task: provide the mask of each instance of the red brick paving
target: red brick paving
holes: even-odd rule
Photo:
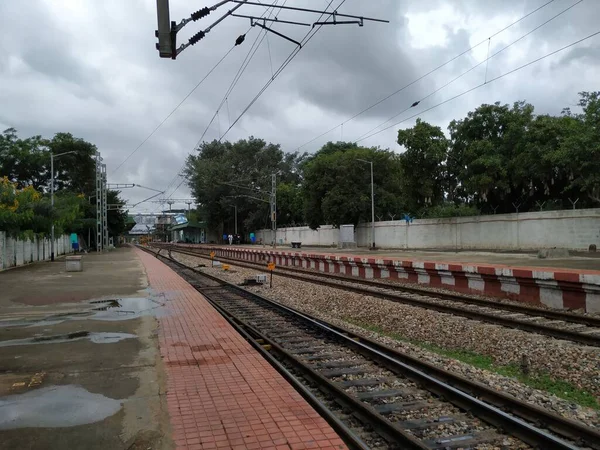
[[[146,269],[149,283],[154,295],[165,295],[167,312],[159,318],[159,338],[160,352],[167,371],[167,401],[173,432],[173,438],[177,449],[254,449],[289,450],[313,448],[328,449],[347,449],[341,439],[326,422],[226,321],[198,292],[168,267],[151,255],[136,249]]]

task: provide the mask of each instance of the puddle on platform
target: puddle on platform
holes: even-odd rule
[[[155,300],[143,297],[134,297],[132,298],[125,298],[106,300],[94,301],[90,303],[95,305],[91,319],[98,320],[127,320],[143,316],[152,315],[156,315],[156,310],[163,305]]]
[[[21,327],[30,327],[51,326],[67,321],[92,319],[113,321],[134,319],[143,316],[153,315],[158,316],[163,303],[149,298],[141,297],[134,297],[130,298],[124,298],[92,301],[87,304],[92,308],[90,310],[78,312],[56,314],[34,319],[19,318],[7,320],[0,320],[0,328]]]
[[[92,393],[79,386],[66,385],[64,386],[54,386],[33,390],[23,394],[0,397],[0,430],[31,427],[41,428],[46,427],[54,428],[61,427],[69,427],[97,422],[111,416],[120,410],[122,401],[109,398],[102,395]]]
[[[64,335],[42,336],[31,337],[33,338],[0,341],[0,347],[6,347],[27,345],[50,344],[54,344],[70,342],[88,339],[93,343],[102,344],[116,343],[123,340],[137,337],[137,335],[125,333],[99,332],[92,333],[85,331],[81,331]]]

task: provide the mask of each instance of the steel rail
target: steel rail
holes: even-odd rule
[[[292,269],[288,268],[289,273],[275,273],[290,278],[345,290],[360,294],[374,297],[449,314],[465,317],[473,320],[495,324],[515,329],[548,336],[553,338],[571,341],[590,346],[600,347],[600,335],[592,335],[580,333],[576,331],[562,329],[542,324],[526,322],[485,312],[471,310],[460,307],[440,304],[399,294],[381,292],[371,289],[337,283],[324,278],[332,278],[330,274],[308,273],[304,270],[297,270],[305,274],[291,273]],[[562,320],[589,326],[588,321],[598,319],[574,314],[568,314],[563,319],[560,312],[510,305],[513,312],[512,306],[520,308],[519,313],[535,316]],[[411,293],[442,299],[448,299],[435,292],[413,288],[409,288]],[[241,267],[256,268],[257,264],[249,263],[229,258],[219,257]],[[172,250],[192,256],[202,257],[206,258],[206,255],[195,252],[182,250],[178,247],[171,247]],[[404,290],[404,287],[397,287],[378,282],[374,287],[383,289],[398,290]],[[508,304],[488,302],[484,306],[501,310]],[[347,277],[337,277],[341,281],[353,283],[357,280]],[[469,297],[455,296],[456,301],[467,299],[475,300]],[[372,284],[366,280],[359,280],[359,284]],[[580,322],[575,322],[577,316],[585,319]],[[309,278],[314,275],[323,279]]]
[[[440,389],[439,394],[447,398],[453,398],[459,405],[463,402],[467,402],[466,407],[472,411],[478,411],[488,420],[497,420],[505,429],[509,429],[532,445],[541,445],[541,448],[575,448],[532,426],[501,411],[503,409],[524,419],[545,427],[562,436],[595,449],[600,449],[600,431],[573,420],[567,419],[529,403],[521,401],[510,395],[495,390],[481,383],[473,381],[420,360],[339,326],[335,326],[232,284],[212,275],[201,272],[173,259],[162,256],[176,265],[191,270],[200,275],[220,282],[239,292],[273,306],[320,328],[324,331],[333,333],[348,344],[387,365],[391,363],[398,369],[428,385]],[[542,438],[537,432],[542,432]],[[202,294],[208,296],[209,292]]]

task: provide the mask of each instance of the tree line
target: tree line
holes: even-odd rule
[[[53,221],[56,235],[67,233],[78,233],[87,238],[88,233],[95,236],[96,216],[95,183],[96,175],[95,162],[96,146],[69,133],[57,133],[50,140],[39,136],[20,138],[15,128],[9,128],[0,135],[0,230],[17,237],[49,237]],[[110,236],[116,237],[126,229],[127,212],[122,210],[109,210],[107,219]],[[51,174],[50,153],[56,154],[73,152],[54,159],[54,167],[55,207],[51,207],[50,190]],[[108,190],[106,203],[122,205],[126,203],[119,197],[120,191]]]
[[[238,215],[238,227],[243,233],[270,227],[270,208],[271,174],[277,173],[277,226],[309,225],[313,230],[322,224],[334,225],[367,222],[371,217],[370,167],[362,161],[373,161],[376,220],[422,217],[442,217],[590,207],[598,207],[600,199],[600,92],[580,92],[577,113],[566,107],[559,115],[535,114],[533,105],[520,101],[513,104],[483,104],[462,118],[450,122],[446,133],[439,127],[418,119],[413,127],[399,130],[397,139],[401,152],[376,147],[363,147],[351,142],[329,142],[315,153],[284,152],[280,146],[254,137],[233,142],[203,142],[187,160],[185,173],[190,187],[199,204],[199,214],[213,228],[232,233],[235,207]]]

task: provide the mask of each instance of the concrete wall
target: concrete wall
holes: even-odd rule
[[[27,264],[37,261],[49,260],[51,252],[50,239],[19,240],[7,236],[5,232],[0,231],[0,270],[2,270]],[[68,234],[55,239],[55,256],[63,255],[71,252],[71,246]]]
[[[404,221],[384,221],[375,223],[375,239],[377,246],[385,248],[420,249],[430,248],[463,250],[468,249],[529,250],[555,247],[576,250],[587,250],[590,244],[594,244],[600,249],[600,209],[589,209],[536,212],[438,219],[420,219],[408,224]],[[305,245],[336,246],[339,238],[339,230],[325,224],[317,230],[311,230],[307,227],[282,228],[277,230],[277,243],[288,244],[294,241],[300,241]],[[371,227],[369,222],[358,226],[355,232],[357,244],[361,246],[368,246],[371,241]],[[255,234],[266,243],[271,243],[271,230],[261,230]]]

